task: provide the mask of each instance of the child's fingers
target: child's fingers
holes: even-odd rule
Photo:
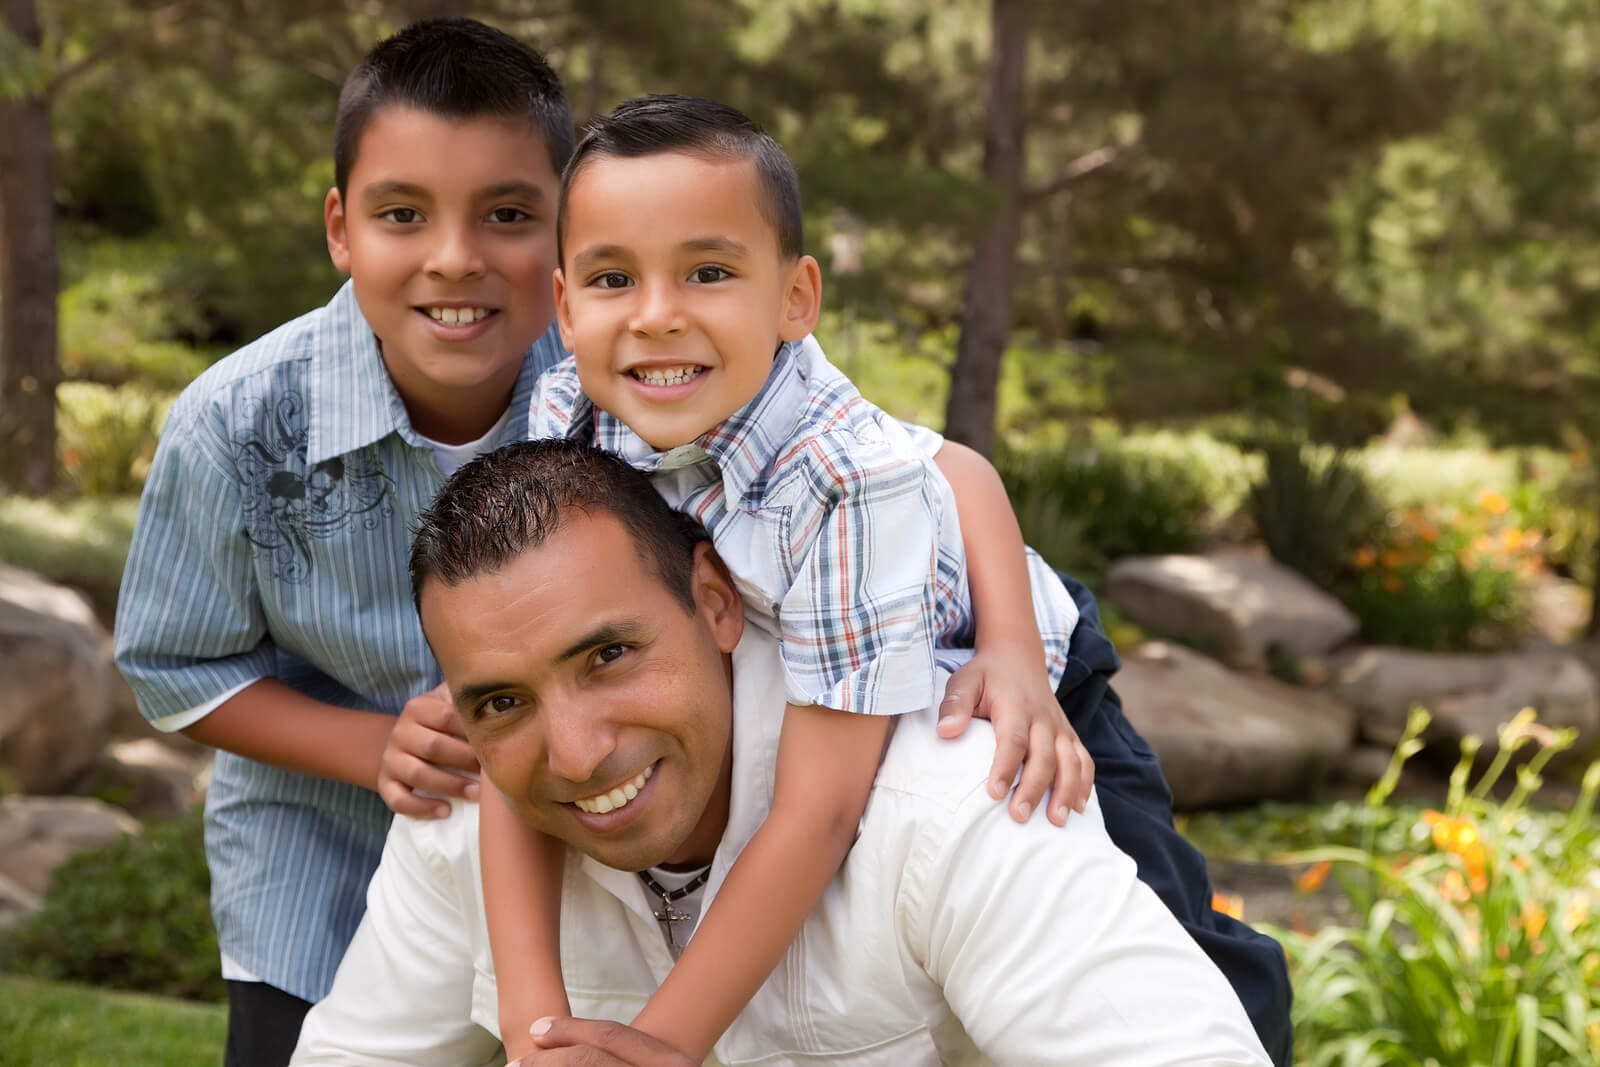
[[[1014,792],[1010,807],[1011,815],[1019,822],[1025,822],[1044,800],[1046,792],[1057,778],[1058,757],[1050,728],[1044,724],[1036,724],[1029,733],[1030,740],[1022,767],[1022,773]]]
[[[939,707],[936,729],[939,736],[945,738],[955,738],[964,733],[975,713],[977,704],[975,689],[956,686],[954,676],[946,690],[944,698]]]
[[[1011,787],[1028,753],[1029,741],[1029,728],[1024,721],[1008,726],[995,725],[996,750],[990,774],[989,789],[990,795],[997,800],[1003,798]]]
[[[1050,821],[1059,826],[1064,824],[1072,811],[1083,812],[1093,783],[1094,765],[1087,752],[1072,734],[1063,734],[1054,739],[1058,764],[1051,795]]]

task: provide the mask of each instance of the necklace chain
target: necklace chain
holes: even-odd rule
[[[710,871],[708,867],[682,886],[673,890],[666,890],[646,871],[636,872],[646,888],[660,901],[660,909],[651,911],[653,916],[661,926],[669,948],[675,959],[679,950],[675,937],[676,925],[689,920],[692,915],[674,910],[673,904],[704,886],[708,880]]]

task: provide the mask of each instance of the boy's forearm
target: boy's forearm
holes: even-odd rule
[[[181,732],[189,738],[273,766],[376,790],[382,755],[395,719],[391,716],[323,703],[273,678],[264,678],[245,688]]]
[[[1041,662],[1044,650],[1038,631],[1023,539],[1005,488],[993,466],[977,452],[948,440],[934,458],[956,497],[977,632],[977,646],[1024,643],[1038,646]]]
[[[532,1022],[545,1015],[568,1015],[569,1009],[560,968],[560,896],[565,846],[525,825],[492,786],[483,791],[480,806],[479,846],[486,916],[497,985],[500,1028],[508,1058],[513,1060],[537,1049],[528,1030]]]

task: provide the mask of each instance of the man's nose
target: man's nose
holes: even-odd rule
[[[629,324],[631,331],[638,336],[651,337],[669,336],[685,330],[685,319],[677,285],[669,281],[640,279],[637,283],[637,293],[633,316]]]
[[[546,708],[546,758],[551,774],[572,783],[590,783],[605,762],[615,751],[615,730],[596,709],[589,708],[580,702],[565,702],[560,709]]]
[[[425,269],[433,277],[452,281],[472,278],[483,274],[486,269],[476,225],[465,223],[453,224],[448,223],[435,226]]]

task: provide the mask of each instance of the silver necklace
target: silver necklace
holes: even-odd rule
[[[710,871],[708,867],[682,886],[673,890],[664,889],[647,871],[636,872],[646,888],[660,901],[660,908],[651,912],[661,926],[670,951],[676,956],[680,949],[675,938],[675,929],[678,924],[688,921],[692,916],[688,913],[675,910],[673,904],[701,888],[708,880]]]

